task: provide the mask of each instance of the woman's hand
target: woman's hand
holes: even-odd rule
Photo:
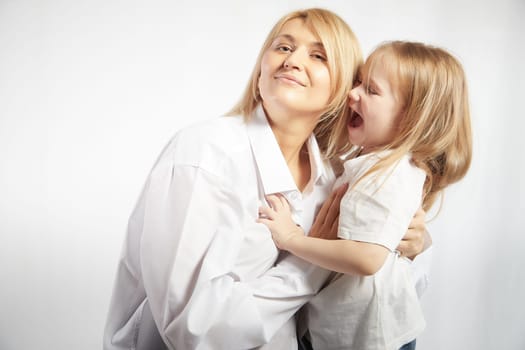
[[[425,219],[426,213],[421,207],[415,214],[413,218],[405,235],[398,246],[397,249],[402,255],[407,257],[413,259],[423,251],[430,246],[432,242],[431,238],[426,229],[425,223]]]
[[[316,217],[309,234],[309,237],[313,237],[325,239],[332,239],[330,240],[338,239],[337,235],[340,204],[342,198],[348,188],[348,184],[346,183],[333,192],[326,200]]]
[[[272,234],[272,238],[277,248],[286,250],[287,245],[295,236],[304,237],[304,232],[302,228],[293,221],[289,204],[285,197],[280,194],[266,196],[266,198],[271,207],[259,207],[259,219],[256,221],[263,224],[269,228]]]

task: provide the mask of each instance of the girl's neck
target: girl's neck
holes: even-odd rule
[[[357,156],[361,156],[373,153],[379,152],[390,149],[383,146],[369,146],[367,147],[361,147],[357,153]]]

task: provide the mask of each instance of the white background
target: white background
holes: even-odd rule
[[[42,349],[67,350],[100,349],[102,332],[127,219],[148,173],[159,152],[174,132],[182,126],[225,113],[241,95],[262,42],[275,21],[288,11],[302,7],[322,6],[333,10],[347,20],[359,38],[366,54],[379,42],[389,39],[410,39],[441,45],[456,54],[463,63],[469,78],[474,139],[474,158],[468,177],[447,191],[444,207],[438,217],[429,224],[435,247],[431,286],[422,299],[429,326],[418,340],[418,349],[524,349],[525,244],[523,211],[524,185],[523,96],[525,89],[524,0],[474,1],[450,0],[354,1],[196,1],[134,1],[112,0],[74,1],[0,0],[0,350]]]

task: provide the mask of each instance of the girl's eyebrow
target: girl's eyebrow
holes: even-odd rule
[[[381,92],[382,90],[375,80],[374,79],[370,77],[371,78],[367,79],[368,81],[368,85],[372,87],[372,89],[376,91],[377,92]]]
[[[362,72],[361,68],[358,72],[357,77],[361,82],[362,83],[364,83],[370,87],[374,90],[378,92],[381,92],[382,90],[375,80],[368,74],[367,73],[364,77]],[[369,73],[371,72],[366,72]]]

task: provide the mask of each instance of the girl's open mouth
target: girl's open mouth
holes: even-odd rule
[[[363,120],[362,118],[357,112],[353,111],[352,112],[348,123],[350,127],[355,128],[359,127],[363,124]]]

